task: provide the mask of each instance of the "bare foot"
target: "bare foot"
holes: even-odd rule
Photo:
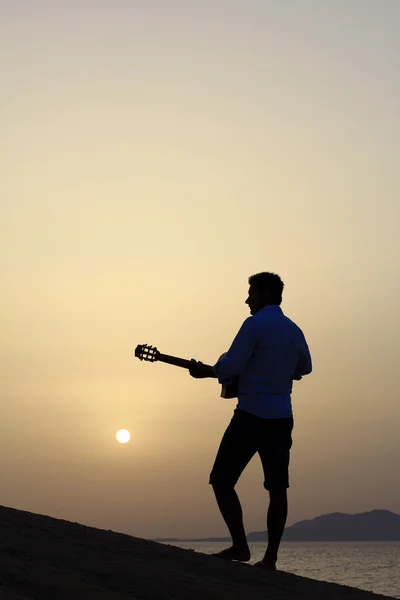
[[[264,559],[254,564],[255,567],[269,571],[273,572],[277,571],[275,562]]]
[[[210,555],[216,557],[229,561],[237,560],[236,561],[246,562],[250,559],[251,555],[248,546],[244,546],[238,547],[232,546],[226,549],[225,549],[218,553]]]

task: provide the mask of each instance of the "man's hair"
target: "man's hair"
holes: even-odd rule
[[[262,272],[250,276],[248,280],[249,285],[255,285],[261,292],[265,291],[269,292],[272,300],[276,304],[280,305],[282,301],[282,296],[284,284],[279,275],[269,272]]]

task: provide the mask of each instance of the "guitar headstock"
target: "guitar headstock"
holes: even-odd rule
[[[141,360],[153,362],[157,361],[160,354],[156,347],[147,344],[143,344],[137,346],[134,352],[135,356]]]

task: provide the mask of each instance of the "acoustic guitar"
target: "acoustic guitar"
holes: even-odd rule
[[[142,344],[137,346],[134,352],[135,357],[145,361],[154,362],[160,361],[172,365],[187,369],[189,370],[192,362],[189,360],[169,355],[160,353],[157,348],[146,344]],[[226,385],[222,384],[221,389],[221,397],[226,399],[235,398],[238,396],[239,384],[239,376],[233,377],[232,384]],[[224,357],[225,353],[220,358],[220,359]]]

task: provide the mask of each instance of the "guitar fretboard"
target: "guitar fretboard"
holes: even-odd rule
[[[174,365],[182,368],[189,369],[190,367],[191,361],[189,360],[165,354],[160,353],[158,356],[157,360],[165,363]]]

